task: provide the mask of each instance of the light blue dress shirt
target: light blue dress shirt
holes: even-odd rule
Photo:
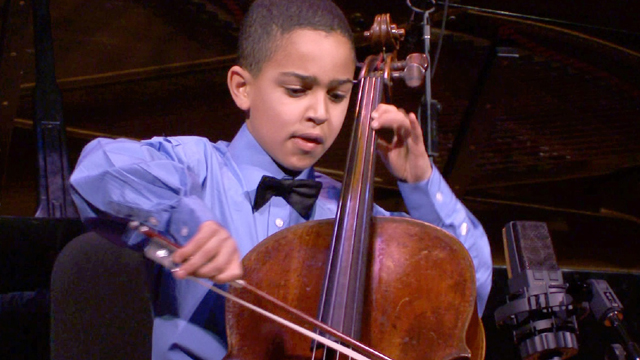
[[[129,247],[140,250],[145,244],[144,236],[125,228],[130,220],[146,224],[171,237],[179,244],[185,244],[204,221],[213,220],[225,227],[237,242],[242,257],[259,242],[277,231],[305,220],[280,197],[274,197],[263,207],[254,213],[252,205],[258,183],[264,174],[283,179],[285,174],[262,148],[243,125],[232,141],[212,143],[201,137],[162,137],[140,142],[128,140],[96,139],[86,146],[71,177],[73,196],[83,220],[110,238],[126,242]],[[158,267],[154,285],[154,314],[153,359],[221,359],[226,353],[223,300],[196,282],[176,279],[168,272]],[[489,243],[481,224],[459,201],[435,167],[431,177],[423,183],[410,184],[399,181],[398,185],[410,216],[445,229],[459,239],[468,250],[475,265],[479,312],[483,311],[491,287],[492,265]],[[297,178],[316,179],[324,184],[312,214],[311,219],[335,218],[340,194],[340,183],[309,168],[302,172]],[[407,215],[388,212],[375,205],[374,216]]]

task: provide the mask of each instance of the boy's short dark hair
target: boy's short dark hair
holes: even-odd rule
[[[353,44],[353,35],[343,12],[330,0],[256,0],[251,6],[245,17],[239,37],[239,64],[256,77],[260,72],[263,64],[271,58],[283,36],[295,30],[302,29],[318,30],[328,32],[337,32],[343,35]]]

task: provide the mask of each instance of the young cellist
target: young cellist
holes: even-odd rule
[[[353,37],[348,23],[339,8],[329,0],[256,0],[245,17],[239,40],[239,63],[228,71],[228,87],[233,100],[246,115],[244,124],[232,140],[213,143],[201,137],[159,137],[143,141],[96,139],[86,146],[71,177],[74,199],[83,219],[97,231],[136,250],[143,247],[148,239],[125,226],[133,220],[170,237],[182,247],[173,254],[173,260],[181,265],[179,271],[173,273],[160,269],[155,281],[153,359],[220,359],[226,354],[226,342],[223,300],[200,285],[183,279],[189,276],[204,278],[220,284],[239,278],[243,275],[241,259],[260,241],[282,229],[305,221],[335,217],[339,199],[340,183],[314,170],[313,166],[333,143],[342,127],[354,81],[356,63]],[[390,129],[396,134],[392,143],[380,143],[379,150],[389,170],[395,175],[410,216],[443,228],[455,236],[468,250],[475,265],[479,312],[483,310],[490,290],[492,265],[489,244],[481,225],[456,197],[430,161],[416,117],[390,105],[382,104],[372,114],[374,129]],[[262,198],[265,188],[278,185],[280,179],[294,180],[309,201],[293,200],[285,195]],[[392,214],[375,205],[374,215],[384,216]]]

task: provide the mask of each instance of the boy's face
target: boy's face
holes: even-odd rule
[[[349,40],[339,33],[330,33],[314,30],[295,30],[282,38],[272,58],[263,64],[262,70],[256,78],[249,77],[246,89],[249,115],[247,122],[247,128],[269,155],[282,166],[290,170],[299,171],[312,166],[325,152],[336,138],[342,126],[347,111],[355,67],[355,57]]]

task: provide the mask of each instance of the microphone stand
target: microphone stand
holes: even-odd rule
[[[626,351],[626,358],[629,360],[640,360],[640,349],[636,343],[631,339],[622,321],[623,317],[622,311],[623,307],[613,291],[605,280],[599,280],[591,279],[587,281],[591,289],[592,297],[589,303],[589,307],[598,321],[603,322],[605,326],[615,329],[622,346]],[[624,358],[624,354],[613,344],[613,350],[618,356]]]
[[[431,22],[429,15],[435,10],[436,0],[430,0],[432,7],[427,9],[420,9],[414,6],[410,0],[407,0],[407,5],[416,13],[423,12],[423,30],[424,52],[427,58],[427,62],[429,69],[425,77],[425,89],[424,104],[426,121],[422,122],[422,104],[418,109],[418,119],[421,125],[426,148],[430,158],[433,160],[438,153],[437,138],[437,122],[434,115],[440,111],[440,104],[436,101],[432,99],[431,83],[433,72],[431,69],[432,64],[430,54],[431,26]]]

